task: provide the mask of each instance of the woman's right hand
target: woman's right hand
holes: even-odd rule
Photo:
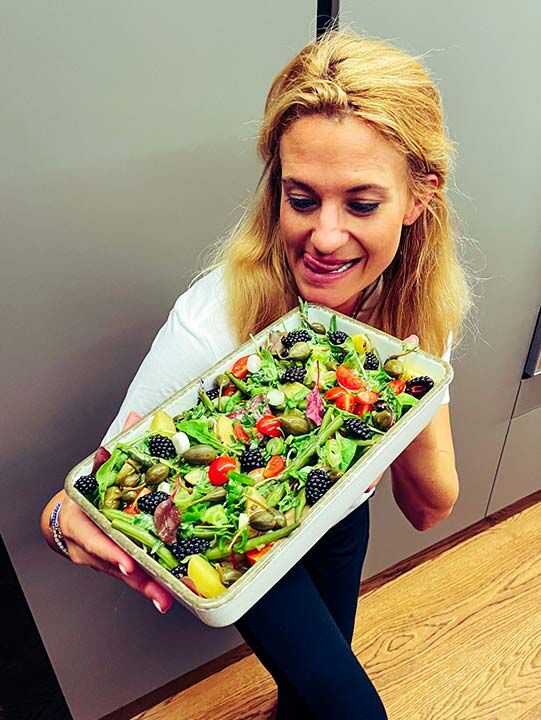
[[[112,575],[122,580],[131,588],[139,592],[152,601],[160,612],[165,613],[170,609],[173,601],[171,595],[139,567],[133,558],[129,555],[95,525],[63,491],[54,496],[43,511],[41,524],[43,533],[49,545],[54,549],[55,547],[49,526],[51,511],[58,500],[62,500],[58,523],[66,542],[70,558],[76,565],[86,565],[95,570]]]

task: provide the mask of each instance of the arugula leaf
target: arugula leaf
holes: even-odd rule
[[[216,436],[208,428],[207,421],[192,420],[190,421],[184,420],[177,424],[177,429],[186,433],[190,437],[204,444],[207,444],[216,449],[221,451],[225,451],[223,444],[217,440]]]
[[[141,528],[150,532],[156,536],[157,532],[153,517],[147,513],[139,513],[134,516],[133,522],[132,520],[133,525],[141,527]]]

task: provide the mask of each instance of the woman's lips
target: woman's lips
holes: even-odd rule
[[[303,262],[305,266],[317,273],[322,273],[331,272],[335,270],[339,267],[347,263],[352,262],[356,263],[361,258],[343,259],[335,259],[333,260],[329,259],[324,261],[318,260],[313,257],[308,253],[303,253]]]
[[[349,275],[357,266],[362,258],[357,258],[350,267],[340,272],[332,271],[349,261],[340,261],[332,266],[317,262],[317,266],[312,257],[307,259],[306,253],[302,259],[302,268],[305,279],[310,283],[315,285],[330,284],[339,281]]]

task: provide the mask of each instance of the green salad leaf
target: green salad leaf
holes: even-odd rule
[[[184,420],[176,424],[179,431],[185,432],[190,437],[201,443],[209,445],[217,450],[224,451],[225,449],[222,443],[218,441],[215,435],[208,428],[207,422],[202,420]]]

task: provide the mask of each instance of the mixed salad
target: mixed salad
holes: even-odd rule
[[[401,353],[383,359],[364,333],[351,336],[337,328],[336,315],[331,317],[329,327],[308,321],[306,304],[300,299],[300,325],[295,330],[272,331],[261,346],[254,339],[254,353],[238,358],[229,370],[217,376],[211,388],[200,387],[197,404],[174,417],[162,410],[156,412],[148,431],[133,441],[117,443],[111,453],[103,447],[96,452],[91,474],[79,477],[74,485],[111,523],[112,527],[124,533],[195,593],[206,598],[218,596],[300,525],[308,512],[362,455],[435,385],[431,377],[412,377],[402,359],[418,347],[404,342]]]

